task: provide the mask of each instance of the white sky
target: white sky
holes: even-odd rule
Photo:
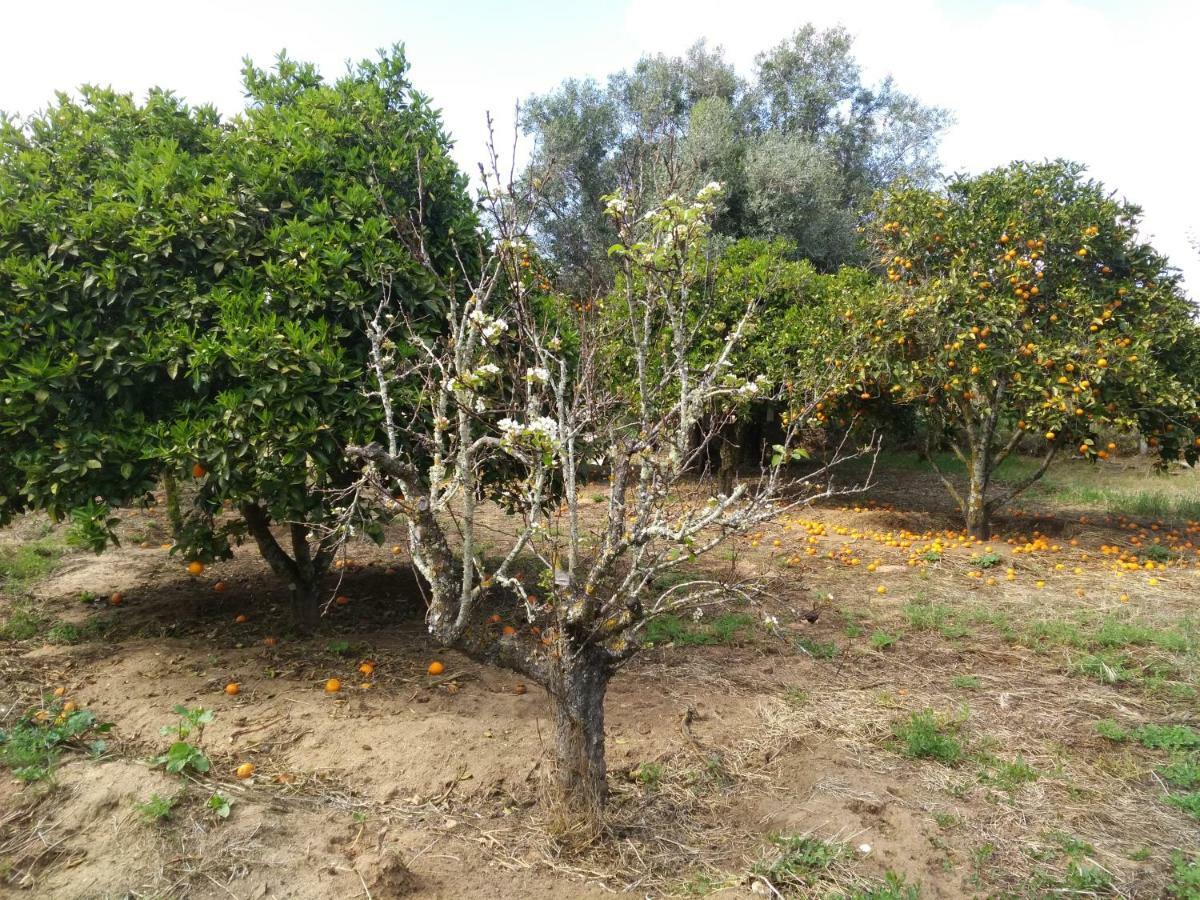
[[[1200,292],[1200,253],[1188,244],[1200,237],[1200,186],[1192,165],[1200,147],[1200,3],[1195,0],[891,0],[627,0],[620,2],[430,0],[292,0],[210,0],[204,4],[138,0],[0,4],[0,109],[25,114],[43,106],[54,92],[89,80],[140,93],[153,84],[172,88],[193,102],[212,102],[228,113],[240,107],[240,59],[247,54],[266,65],[280,47],[336,76],[347,58],[361,58],[397,40],[406,44],[416,86],[435,100],[458,143],[456,156],[471,172],[482,155],[484,111],[494,111],[507,143],[514,102],[570,76],[604,76],[650,51],[680,52],[701,36],[726,48],[729,58],[747,75],[755,52],[779,42],[806,20],[824,26],[843,23],[857,36],[856,55],[871,79],[891,73],[902,89],[952,110],[958,121],[942,142],[946,170],[975,172],[1019,158],[1067,157],[1087,163],[1093,175],[1145,209],[1145,234],[1187,274],[1193,296]]]

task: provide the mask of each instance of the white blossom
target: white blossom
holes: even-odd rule
[[[546,367],[538,367],[528,368],[525,375],[526,380],[530,382],[535,382],[544,384],[549,382],[550,378],[550,372]]]

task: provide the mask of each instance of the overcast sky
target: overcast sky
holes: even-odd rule
[[[461,163],[472,171],[482,155],[485,111],[491,110],[508,136],[516,100],[551,88],[566,76],[603,76],[650,52],[678,53],[701,37],[725,48],[732,63],[748,75],[755,53],[778,42],[807,20],[823,26],[843,23],[856,37],[856,55],[872,80],[891,73],[902,89],[951,110],[958,121],[945,137],[941,155],[947,171],[975,172],[1019,158],[1067,157],[1085,162],[1094,175],[1145,210],[1144,232],[1188,277],[1192,297],[1200,296],[1200,254],[1188,241],[1200,239],[1200,193],[1193,160],[1200,154],[1200,5],[1196,0],[890,0],[628,0],[613,2],[341,0],[334,2],[250,0],[182,4],[131,0],[68,2],[4,3],[0,45],[0,110],[26,114],[44,106],[56,91],[90,81],[140,93],[153,84],[171,88],[193,102],[211,102],[227,113],[241,108],[240,60],[248,55],[265,64],[282,48],[336,76],[349,58],[360,59],[395,41],[406,43],[415,84],[442,108]]]

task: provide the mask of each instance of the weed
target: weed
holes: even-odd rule
[[[948,766],[956,764],[962,756],[963,750],[961,743],[951,734],[947,733],[946,728],[929,709],[914,714],[907,720],[893,726],[893,733],[900,745],[900,752],[909,758],[934,759]]]
[[[1190,793],[1168,795],[1166,798],[1167,803],[1180,809],[1192,816],[1193,818],[1200,819],[1200,792],[1188,792]]]
[[[1132,734],[1133,737],[1149,749],[1158,749],[1171,751],[1195,749],[1200,748],[1200,734],[1190,727],[1183,725],[1164,725],[1149,724],[1138,727]]]
[[[172,710],[181,717],[175,726],[163,726],[159,731],[164,735],[174,735],[176,739],[165,753],[153,758],[151,763],[163,766],[168,773],[179,774],[190,768],[198,773],[203,774],[209,771],[211,764],[206,755],[198,747],[187,740],[194,733],[198,743],[204,728],[214,717],[213,711],[198,707],[190,709],[181,705],[176,705]]]
[[[972,558],[971,562],[976,566],[983,569],[988,569],[999,565],[1004,561],[1004,557],[997,553],[993,552],[986,553]]]
[[[852,852],[846,844],[826,841],[811,837],[773,835],[768,839],[780,852],[772,863],[762,863],[755,867],[755,873],[764,876],[776,887],[786,886],[802,888],[814,885],[820,875],[838,863],[852,857]]]
[[[656,763],[641,763],[637,768],[631,771],[630,776],[640,784],[650,790],[654,790],[658,788],[664,778],[665,770],[662,764]]]
[[[961,820],[955,815],[947,813],[934,813],[934,819],[938,826],[946,831],[957,827],[961,824]]]
[[[1117,723],[1111,719],[1098,720],[1094,725],[1096,732],[1102,737],[1115,742],[1123,742],[1129,738],[1129,732]]]
[[[876,631],[870,637],[869,642],[872,649],[879,651],[883,651],[893,646],[899,640],[898,636],[882,631]]]
[[[839,647],[833,642],[822,642],[803,636],[796,639],[795,644],[798,649],[817,659],[823,659],[827,660],[835,658],[839,653]]]
[[[43,626],[44,622],[43,618],[30,602],[26,600],[18,600],[11,605],[9,615],[0,625],[0,640],[13,641],[23,641],[32,638],[38,634]]]
[[[746,613],[729,613],[713,618],[710,622],[689,623],[674,615],[662,615],[648,621],[644,630],[644,642],[650,645],[673,644],[677,646],[697,646],[732,643],[742,632],[753,625],[754,619]]]
[[[164,797],[157,793],[153,793],[149,799],[142,803],[135,804],[135,808],[147,820],[152,822],[161,821],[168,819],[177,803],[177,799]]]
[[[1181,852],[1176,852],[1172,857],[1173,870],[1171,874],[1172,878],[1168,890],[1168,895],[1176,900],[1200,900],[1200,857],[1194,857],[1190,859]]]
[[[906,878],[889,870],[885,874],[883,883],[876,886],[856,889],[850,893],[835,895],[836,900],[918,900],[920,894],[918,886],[908,884]]]
[[[216,816],[221,819],[226,819],[230,814],[232,801],[218,791],[211,795],[206,803],[206,808]]]
[[[797,687],[788,687],[784,693],[784,699],[788,704],[799,707],[806,705],[809,698],[807,692]]]
[[[980,781],[992,783],[1004,790],[1011,792],[1022,784],[1035,781],[1040,777],[1040,773],[1021,758],[1017,757],[1014,761],[1008,762],[997,760],[986,760],[984,772]]]
[[[1157,770],[1158,774],[1169,784],[1178,789],[1187,790],[1200,788],[1200,753],[1192,753],[1185,755],[1181,754],[1173,757],[1169,764]]]
[[[1087,654],[1072,665],[1072,671],[1086,675],[1107,684],[1116,684],[1128,682],[1135,678],[1135,674],[1128,667],[1131,661],[1127,654],[1109,653]]]
[[[56,538],[52,536],[35,541],[23,543],[16,548],[0,547],[0,588],[11,594],[25,593],[32,585],[48,576],[57,566],[63,551],[62,543]]]
[[[100,755],[106,748],[105,742],[98,738],[85,743],[84,739],[89,733],[106,734],[112,727],[112,723],[98,723],[94,714],[87,710],[68,709],[62,701],[55,701],[43,709],[29,712],[9,729],[0,730],[0,763],[10,768],[17,779],[28,782],[44,780],[49,777],[63,750],[73,746],[85,748],[94,756]]]
[[[976,690],[980,688],[981,682],[977,676],[969,675],[963,676],[956,676],[951,679],[950,686],[953,688],[965,690]]]

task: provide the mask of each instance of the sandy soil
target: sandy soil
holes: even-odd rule
[[[53,898],[184,897],[207,898],[583,898],[610,894],[752,896],[768,890],[755,874],[774,859],[770,835],[808,835],[846,843],[853,851],[797,895],[866,889],[892,871],[929,898],[1054,894],[1075,860],[1057,835],[1070,835],[1091,849],[1080,858],[1110,874],[1107,890],[1118,896],[1163,897],[1174,849],[1200,850],[1197,822],[1164,803],[1150,762],[1097,736],[1095,720],[1196,722],[1196,701],[1081,677],[1062,654],[1015,642],[971,611],[1010,610],[1019,622],[1047,612],[1127,613],[1115,600],[1107,569],[1061,579],[1053,558],[1018,557],[1000,540],[995,551],[1022,571],[1018,583],[991,588],[969,573],[981,548],[950,548],[939,566],[915,567],[882,536],[945,526],[944,510],[901,508],[885,495],[868,507],[812,511],[743,541],[735,565],[773,577],[774,593],[759,606],[735,608],[753,619],[726,644],[651,648],[614,680],[607,703],[613,822],[603,841],[582,845],[559,830],[543,801],[550,725],[540,688],[430,645],[422,626],[419,593],[387,548],[363,548],[335,588],[351,602],[330,608],[322,635],[303,641],[289,634],[280,588],[250,547],[193,579],[167,551],[157,511],[127,514],[121,530],[141,540],[101,556],[72,554],[33,594],[47,620],[86,627],[81,643],[20,642],[0,648],[3,708],[9,720],[54,688],[116,726],[101,760],[69,753],[48,783],[0,782],[0,894]],[[952,767],[902,756],[893,740],[893,724],[927,707],[953,717],[973,762]],[[209,775],[181,780],[146,763],[165,746],[176,703],[216,711],[200,742],[214,764]],[[1200,597],[1199,571],[1180,568],[1137,596],[1138,614],[1172,623]],[[1121,526],[1078,522],[1073,514],[1043,521],[1043,528],[1092,548],[1117,539]],[[967,633],[914,627],[903,605],[936,601],[959,611]],[[1011,786],[988,777],[990,762],[1020,757],[1041,777]],[[153,794],[180,798],[168,820],[150,823],[135,807]],[[204,805],[215,790],[233,801],[229,819],[217,820]],[[82,591],[102,598],[121,591],[121,605],[79,602]],[[257,767],[253,778],[240,782],[232,771],[246,761]],[[450,678],[430,679],[424,669],[436,657]],[[898,639],[882,648],[870,639],[879,630]],[[970,691],[952,687],[954,677],[976,679]],[[328,695],[322,685],[336,676],[345,688]],[[369,679],[356,670],[368,658],[376,664]]]

